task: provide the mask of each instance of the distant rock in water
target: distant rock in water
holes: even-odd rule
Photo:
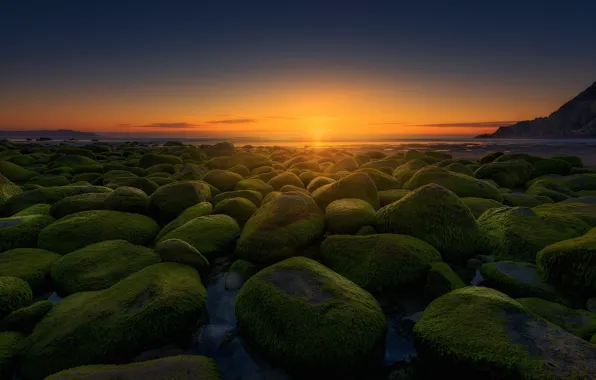
[[[592,138],[596,137],[596,81],[595,83],[547,117],[539,118],[532,120],[524,121],[508,126],[502,126],[495,133],[476,136],[476,138]]]

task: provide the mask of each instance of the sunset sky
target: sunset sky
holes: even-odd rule
[[[596,81],[596,1],[315,1],[51,1],[7,0],[0,2],[0,129],[63,129],[155,135],[224,137],[228,136],[318,140],[337,139],[468,136],[495,131],[497,126],[546,115]]]

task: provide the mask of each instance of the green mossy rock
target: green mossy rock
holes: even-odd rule
[[[318,174],[314,172],[310,171],[305,171],[299,175],[299,177],[303,184],[305,188],[309,185],[312,181],[313,180],[318,177]]]
[[[279,191],[283,186],[288,185],[292,185],[300,188],[304,188],[304,185],[300,179],[296,174],[289,172],[285,172],[278,175],[269,180],[268,184],[272,186],[274,190]]]
[[[543,204],[554,203],[552,199],[545,196],[535,195],[531,194],[517,193],[507,193],[503,195],[503,204],[508,206],[517,207],[527,207],[531,208]]]
[[[241,181],[236,184],[235,190],[253,190],[259,192],[264,197],[271,192],[274,191],[273,187],[267,183],[259,179],[253,179],[246,179]]]
[[[161,258],[165,262],[175,262],[191,266],[197,269],[201,275],[205,275],[208,273],[210,266],[209,262],[198,250],[188,243],[179,239],[174,238],[172,239],[167,239],[160,242],[155,246],[155,251]]]
[[[152,153],[148,153],[140,157],[138,165],[139,167],[144,169],[149,168],[155,165],[162,164],[172,164],[170,165],[182,164],[182,160],[177,156]]]
[[[331,184],[325,185],[319,188],[312,193],[312,197],[323,211],[332,202],[339,199],[350,198],[354,198],[363,200],[367,202],[376,210],[380,207],[377,188],[371,178],[365,173],[357,172],[348,175]]]
[[[417,171],[404,185],[405,189],[413,190],[419,187],[432,183],[442,186],[452,191],[459,197],[472,197],[492,199],[498,202],[502,202],[502,196],[498,189],[485,181],[479,180],[470,176],[454,172],[435,166],[428,166]]]
[[[572,166],[567,162],[562,160],[552,159],[541,159],[533,162],[533,170],[531,176],[533,178],[548,174],[566,175],[570,174]]]
[[[134,177],[119,177],[104,181],[107,187],[114,189],[122,187],[133,187],[141,190],[150,196],[154,192],[159,188],[158,184],[152,180],[148,178]]]
[[[26,334],[30,334],[38,322],[50,311],[53,306],[52,302],[45,300],[43,300],[26,307],[24,307],[14,311],[0,321],[0,331],[17,331]]]
[[[519,298],[515,300],[529,310],[552,323],[560,327],[566,331],[583,339],[589,341],[596,332],[596,314],[583,310],[572,309],[554,302],[550,302],[540,298]]]
[[[36,159],[30,155],[19,155],[10,158],[6,161],[9,161],[15,164],[22,166],[31,166],[36,164]]]
[[[213,157],[230,156],[235,153],[235,148],[233,144],[229,142],[220,142],[202,149],[206,153],[208,157]]]
[[[312,161],[306,161],[293,164],[289,169],[308,170],[312,171],[313,172],[321,172],[322,170],[318,162],[316,161],[310,160]]]
[[[51,224],[56,220],[53,217],[45,215],[32,215],[30,216],[15,216],[7,218],[0,218],[0,252],[10,250],[16,248],[25,248],[36,247],[38,236],[43,229]]]
[[[115,284],[122,279],[148,266],[160,262],[160,257],[152,249],[132,244],[124,240],[110,240],[92,244],[63,256],[52,264],[51,271],[52,280],[61,296],[79,292],[102,290]]]
[[[12,331],[6,332],[0,332],[0,379],[10,379],[12,374],[13,360],[15,355],[18,350],[18,346],[23,337],[24,336],[20,333]]]
[[[276,169],[274,167],[270,166],[262,166],[254,169],[251,172],[252,175],[259,175],[268,173],[275,172]]]
[[[35,294],[41,293],[49,287],[49,276],[51,265],[62,256],[55,253],[41,249],[33,248],[17,248],[6,251],[0,254],[0,276],[12,276],[17,277],[27,282]]]
[[[427,243],[411,236],[392,234],[378,234],[361,236],[339,235],[333,235],[326,238],[321,245],[321,253],[325,265],[367,290],[373,292],[402,288],[412,284],[421,279],[426,275],[433,261],[442,260],[439,252],[433,247]]]
[[[14,217],[21,216],[42,215],[51,216],[50,210],[51,210],[52,205],[46,204],[36,204],[25,209],[13,215]]]
[[[506,261],[484,263],[479,269],[484,279],[483,285],[496,289],[514,298],[523,297],[539,297],[548,300],[556,301],[559,298],[554,287],[545,283],[540,277],[534,264],[521,262]]]
[[[228,170],[231,172],[241,175],[242,177],[246,177],[250,175],[251,172],[250,171],[246,166],[239,164],[241,165],[236,165]]]
[[[47,204],[53,204],[67,197],[88,193],[103,193],[110,192],[113,190],[106,187],[100,186],[72,186],[63,186],[37,189],[21,193],[10,198],[6,203],[4,207],[5,212],[9,215],[11,215],[23,210],[33,205],[42,203]]]
[[[482,287],[465,287],[446,294],[433,301],[424,311],[414,327],[414,333],[418,353],[424,361],[433,365],[428,369],[436,375],[452,371],[462,378],[476,378],[481,375],[493,379],[543,380],[548,379],[591,379],[596,369],[596,350],[588,343],[539,317],[508,296],[493,289]]]
[[[411,190],[403,189],[394,189],[390,190],[379,191],[378,194],[381,208],[389,204],[399,200],[408,194]]]
[[[282,193],[277,191],[274,191],[269,193],[263,198],[262,205],[266,204],[278,198]]]
[[[166,163],[162,164],[159,164],[149,167],[146,171],[148,175],[154,174],[157,173],[163,173],[172,174],[176,173],[176,168],[171,164]]]
[[[40,173],[35,172],[35,171],[24,168],[19,165],[12,163],[8,161],[4,161],[0,160],[0,174],[7,178],[9,180],[15,182],[26,182],[31,178],[36,176]]]
[[[397,167],[406,163],[406,161],[402,159],[388,158],[386,159],[385,159],[373,161],[368,162],[360,166],[361,169],[367,168],[371,168],[380,170],[382,168],[389,167],[393,169],[397,168]]]
[[[388,174],[384,173],[379,170],[371,168],[365,168],[363,169],[359,169],[355,172],[362,172],[368,175],[372,179],[376,186],[378,191],[397,189],[401,188],[401,184],[392,176]]]
[[[427,276],[427,287],[428,291],[433,298],[436,298],[457,289],[464,287],[466,285],[462,280],[453,270],[449,265],[441,261],[433,261],[430,266]]]
[[[526,194],[531,195],[547,197],[551,199],[555,202],[560,202],[576,196],[572,191],[565,187],[554,183],[550,183],[546,181],[537,181],[530,186],[526,192]]]
[[[360,199],[348,198],[332,201],[326,208],[325,213],[325,223],[327,231],[336,234],[355,234],[363,227],[369,225],[373,226],[376,225],[376,213],[372,206],[367,202]]]
[[[248,152],[241,152],[230,156],[213,158],[205,163],[211,169],[221,169],[226,170],[237,165],[244,165],[250,170],[263,166],[272,166],[272,161],[267,156],[260,154],[256,154]]]
[[[239,290],[248,279],[258,272],[259,267],[245,260],[239,259],[233,262],[226,274],[225,283],[225,290],[232,291]]]
[[[478,246],[480,234],[474,216],[465,204],[451,191],[439,185],[429,184],[413,191],[398,201],[381,208],[377,213],[377,229],[381,232],[411,235],[428,243],[438,249],[445,261],[464,260],[474,255]]]
[[[457,173],[466,175],[472,177],[474,177],[474,171],[465,165],[459,162],[455,162],[450,164],[446,166],[445,167],[446,170]]]
[[[65,176],[59,175],[39,175],[31,178],[27,183],[27,185],[36,185],[44,187],[62,186],[69,185],[70,181]]]
[[[538,272],[541,278],[547,282],[555,286],[566,290],[573,291],[583,294],[592,295],[596,294],[596,228],[593,228],[585,235],[554,243],[543,248],[536,256],[536,261]]]
[[[535,212],[541,215],[550,215],[573,216],[583,221],[591,227],[596,227],[596,204],[576,203],[571,203],[569,200],[564,203],[548,204],[541,205],[533,208]]]
[[[3,318],[14,311],[26,306],[32,301],[33,294],[31,289],[27,282],[17,277],[9,276],[0,276],[0,318]]]
[[[1,174],[0,175],[0,213],[4,205],[10,198],[18,194],[23,193],[20,187],[13,183]]]
[[[392,175],[399,183],[401,187],[419,170],[428,165],[426,162],[419,159],[414,159],[399,166],[393,171]]]
[[[298,192],[311,196],[311,193],[306,190],[306,189],[292,185],[284,185],[280,190],[279,192],[283,193],[294,192]]]
[[[359,168],[359,164],[357,160],[353,157],[345,157],[334,164],[329,168],[326,171],[329,173],[337,173],[341,171],[345,171],[352,172]]]
[[[236,184],[244,179],[243,176],[233,172],[225,170],[214,169],[210,171],[204,176],[203,181],[204,181],[214,186],[223,192],[234,190]]]
[[[545,215],[539,214],[528,208],[522,207],[505,207],[486,211],[478,220],[478,224],[486,234],[486,246],[497,259],[520,261],[535,263],[536,255],[540,250],[549,245],[560,241],[580,236],[589,230],[589,226],[579,219],[572,216],[552,215]]]
[[[500,208],[504,205],[492,199],[471,197],[465,197],[460,199],[470,210],[477,220],[486,210],[493,208]]]
[[[577,168],[582,168],[584,167],[582,159],[580,157],[571,155],[566,155],[568,156],[554,156],[550,158],[552,159],[561,160],[566,162],[570,164],[572,167]]]
[[[496,161],[485,164],[475,171],[475,176],[480,179],[493,179],[500,187],[511,188],[516,188],[524,185],[525,182],[530,179],[534,168],[529,162],[521,160],[514,160],[512,161],[498,162]]]
[[[432,151],[428,151],[424,152],[425,155],[439,160],[450,159],[452,159],[453,156],[450,154],[442,152]]]
[[[144,191],[135,187],[124,187],[120,187],[108,194],[104,201],[103,206],[104,209],[131,213],[145,214],[149,214],[150,206],[150,198]]]
[[[125,240],[136,245],[150,245],[159,231],[159,227],[154,220],[144,215],[106,210],[91,210],[68,215],[55,222],[42,230],[38,238],[38,247],[58,253],[65,254],[79,249],[94,243],[110,240]]]
[[[71,380],[84,379],[107,380],[135,380],[139,379],[152,380],[177,379],[221,380],[222,378],[216,363],[213,359],[197,355],[178,355],[141,362],[137,362],[120,365],[96,365],[82,366],[62,371],[46,378],[48,380]]]
[[[210,261],[220,256],[229,254],[233,251],[235,242],[240,232],[240,228],[237,222],[231,217],[227,215],[208,215],[193,219],[163,236],[159,241],[176,238],[185,241],[194,247]]]
[[[213,207],[211,203],[207,202],[201,202],[189,207],[182,212],[177,218],[163,227],[156,237],[156,241],[160,240],[164,236],[168,233],[174,230],[195,218],[203,216],[210,215],[212,211]]]
[[[158,189],[151,195],[150,200],[152,211],[163,221],[167,223],[173,220],[181,214],[187,208],[201,202],[211,201],[211,190],[204,182],[194,181],[182,181],[163,186]]]
[[[92,158],[77,154],[67,154],[59,157],[49,163],[49,167],[53,168],[65,166],[73,168],[80,166],[95,165],[96,161]]]
[[[124,279],[108,289],[101,291],[77,293],[63,299],[38,323],[32,334],[23,341],[19,359],[20,368],[23,379],[38,379],[68,368],[97,363],[115,363],[129,360],[147,348],[162,345],[173,337],[192,328],[205,308],[206,293],[198,273],[194,268],[176,263],[159,263],[146,268]]]
[[[215,205],[213,209],[212,214],[224,214],[230,216],[236,220],[239,225],[243,226],[257,210],[257,206],[249,200],[245,198],[238,197],[236,198],[230,198],[223,200]]]
[[[206,166],[198,165],[191,163],[185,163],[176,173],[172,175],[172,179],[179,181],[183,181],[202,180],[203,178],[209,170]]]
[[[525,184],[527,188],[531,187],[535,183],[541,181],[545,183],[558,186],[574,192],[584,190],[596,190],[596,174],[577,174],[566,176],[552,175],[545,175],[534,179]]]
[[[282,193],[275,199],[263,204],[246,223],[237,243],[235,254],[239,257],[254,263],[267,264],[277,262],[300,253],[299,252],[323,236],[325,225],[325,218],[321,210],[310,196],[300,193]]]
[[[386,331],[386,319],[377,301],[368,293],[350,281],[313,260],[302,257],[294,257],[265,268],[250,278],[244,285],[237,296],[235,309],[241,333],[256,347],[267,356],[277,360],[287,367],[318,374],[330,372],[346,372],[363,361],[369,353],[383,341]],[[283,340],[279,335],[283,330]]]
[[[83,211],[96,210],[100,210],[105,209],[104,202],[111,193],[87,193],[70,196],[60,200],[52,205],[50,209],[50,214],[54,217],[58,219],[71,214]]]
[[[213,197],[212,204],[216,205],[220,202],[226,199],[233,198],[244,198],[252,202],[256,207],[260,206],[263,198],[263,196],[260,192],[253,190],[236,190],[234,191],[224,192],[217,195],[217,196]]]
[[[307,185],[306,190],[312,193],[316,190],[321,187],[332,183],[336,181],[335,180],[328,177],[318,176],[315,178]]]

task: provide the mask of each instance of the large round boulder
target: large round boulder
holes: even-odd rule
[[[348,175],[332,183],[320,187],[313,192],[312,196],[315,201],[323,210],[332,202],[339,199],[348,198],[354,198],[363,200],[367,202],[376,210],[380,207],[378,192],[375,184],[371,178],[366,174],[361,172],[357,172]]]
[[[30,287],[27,282],[19,278],[10,276],[2,276],[0,279],[0,319],[8,315],[12,312],[28,305],[32,300],[33,295]]]
[[[31,215],[29,216],[15,216],[7,218],[0,218],[0,252],[6,251],[16,248],[32,248],[37,246],[38,237],[42,230],[53,223],[55,220],[53,217],[45,215]]]
[[[211,203],[207,202],[201,202],[189,207],[182,212],[178,217],[163,227],[156,237],[156,241],[159,240],[168,233],[185,224],[195,218],[211,214],[213,207]]]
[[[34,248],[16,248],[0,254],[0,276],[12,276],[20,278],[28,283],[34,293],[38,293],[48,289],[50,280],[50,269],[53,263],[61,257],[60,255],[46,250]]]
[[[206,183],[197,181],[181,181],[162,186],[153,193],[150,198],[151,207],[154,213],[162,220],[166,222],[170,222],[177,217],[187,208],[201,202],[211,201],[211,192],[210,188]]]
[[[241,175],[227,170],[214,169],[208,172],[202,180],[214,186],[221,191],[225,192],[230,191],[234,189],[237,183],[244,179]]]
[[[332,202],[326,207],[325,214],[325,222],[327,231],[336,234],[354,234],[360,230],[363,226],[374,226],[376,223],[376,213],[372,206],[367,202],[360,199],[348,198],[344,198]]]

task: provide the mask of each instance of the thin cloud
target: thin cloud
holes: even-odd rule
[[[244,119],[239,118],[235,119],[228,119],[220,120],[206,121],[206,123],[213,124],[238,124],[255,123],[257,119]]]
[[[423,124],[416,125],[418,126],[427,127],[456,127],[467,128],[490,127],[497,127],[511,125],[519,122],[517,121],[490,121],[486,122],[472,122],[450,123]]]
[[[119,124],[116,126],[123,126],[137,128],[158,128],[169,129],[167,128],[176,129],[190,129],[200,127],[200,125],[183,122],[176,122],[174,123],[156,123],[141,125]]]

